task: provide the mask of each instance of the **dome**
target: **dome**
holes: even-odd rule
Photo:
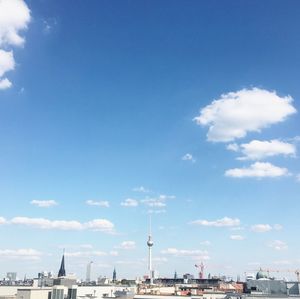
[[[261,268],[259,272],[257,272],[256,277],[257,280],[262,279],[268,279],[268,277],[267,273],[263,272],[263,271]]]

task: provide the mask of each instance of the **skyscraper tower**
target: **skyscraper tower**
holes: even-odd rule
[[[147,243],[148,249],[148,268],[150,276],[150,284],[153,284],[153,277],[152,260],[152,247],[154,244],[152,239],[151,226],[151,217],[150,215],[150,219],[149,234]]]
[[[87,264],[86,277],[86,281],[88,284],[91,280],[91,268],[93,263],[92,261]]]
[[[61,265],[58,273],[58,277],[62,277],[66,276],[65,266],[64,251],[63,252],[63,257],[62,255]]]

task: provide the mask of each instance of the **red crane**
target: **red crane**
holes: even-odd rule
[[[202,261],[201,264],[195,264],[195,267],[198,269],[200,269],[199,274],[199,279],[203,279],[204,277],[204,265]]]

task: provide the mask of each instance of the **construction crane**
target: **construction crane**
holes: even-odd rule
[[[195,264],[195,267],[198,269],[200,269],[199,274],[199,279],[203,279],[204,277],[204,265],[202,261],[201,264]]]

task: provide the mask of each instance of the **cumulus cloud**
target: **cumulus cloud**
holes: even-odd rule
[[[5,73],[9,71],[14,70],[15,66],[15,62],[13,56],[13,52],[11,51],[5,51],[1,49],[0,50],[0,77],[2,77]]]
[[[95,219],[88,222],[82,223],[78,221],[70,220],[72,221],[62,220],[51,220],[43,218],[16,217],[15,217],[10,220],[9,224],[10,223],[16,225],[28,226],[30,227],[42,229],[46,229],[69,230],[88,230],[99,231],[109,233],[114,233],[114,224],[108,220],[104,219]]]
[[[0,217],[0,225],[5,224],[7,223],[5,218],[4,217]]]
[[[86,203],[87,205],[94,206],[104,207],[108,208],[110,205],[108,201],[101,201],[87,200]]]
[[[2,257],[7,259],[8,258],[14,259],[29,260],[39,260],[42,254],[42,253],[34,249],[29,249],[31,248],[27,249],[0,249],[0,258]]]
[[[233,240],[241,241],[245,239],[246,238],[240,235],[232,235],[231,234],[230,239]]]
[[[182,157],[183,162],[184,161],[187,161],[196,162],[196,161],[192,155],[193,154],[188,153],[186,154]]]
[[[26,40],[20,35],[20,31],[27,29],[28,24],[30,20],[30,11],[28,7],[25,2],[26,1],[20,0],[1,0],[0,3],[0,46],[5,46],[9,45],[18,46],[22,46]]]
[[[137,207],[139,205],[138,201],[134,199],[129,198],[125,200],[126,201],[121,202],[121,206],[128,207]]]
[[[3,48],[3,47],[7,48],[10,46],[22,46],[26,40],[20,34],[21,31],[26,29],[30,20],[30,11],[26,3],[22,0],[0,0],[0,47]],[[0,49],[0,89],[6,89],[11,87],[12,83],[6,78],[2,78],[5,73],[14,69],[15,65],[15,62],[12,51],[7,51]]]
[[[58,203],[54,200],[32,200],[30,203],[30,204],[35,205],[39,207],[46,208],[58,205]]]
[[[269,244],[269,248],[270,247],[274,249],[279,251],[288,249],[288,245],[284,242],[279,240],[276,240],[272,242]]]
[[[280,155],[287,156],[295,157],[296,153],[296,148],[294,144],[289,143],[280,141],[281,140],[273,139],[275,140],[265,141],[254,140],[249,143],[241,144],[240,146],[231,144],[227,146],[227,148],[233,150],[241,152],[244,156],[238,158],[238,160],[262,160],[271,157]]]
[[[225,176],[238,178],[251,177],[261,178],[270,177],[278,177],[285,176],[289,175],[289,172],[287,168],[284,168],[278,167],[270,163],[266,162],[254,162],[256,163],[250,165],[250,167],[246,168],[238,168],[230,169],[225,172]]]
[[[135,241],[124,241],[118,246],[115,247],[117,248],[127,250],[132,250],[136,248],[136,244]]]
[[[280,97],[276,92],[257,88],[251,89],[243,89],[236,92],[231,92],[222,95],[219,99],[215,100],[209,105],[205,107],[200,111],[200,115],[194,118],[197,124],[210,127],[207,134],[207,140],[215,142],[229,142],[246,136],[248,132],[259,132],[264,128],[266,128],[273,124],[283,122],[289,116],[297,112],[296,111],[292,104],[293,100],[290,96]]]
[[[10,88],[12,85],[12,84],[7,78],[3,78],[5,79],[0,80],[0,90],[2,90]]]
[[[240,225],[240,221],[238,218],[234,218],[224,217],[224,218],[211,221],[207,220],[196,220],[191,222],[191,224],[200,225],[200,226],[217,227],[231,227],[238,226]]]
[[[282,229],[283,228],[282,225],[278,224],[273,225],[273,226],[269,224],[258,224],[251,226],[251,230],[255,232],[262,233],[268,232],[272,230],[277,230],[277,231]]]

